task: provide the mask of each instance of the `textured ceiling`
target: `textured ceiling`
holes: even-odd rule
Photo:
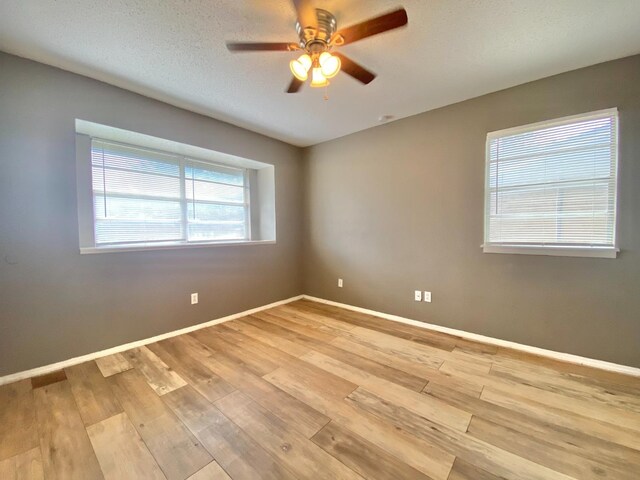
[[[382,114],[400,118],[547,76],[640,52],[640,0],[318,0],[315,5],[335,13],[340,28],[403,5],[408,12],[409,26],[344,47],[340,50],[379,75],[366,87],[342,73],[331,81],[328,101],[323,100],[324,90],[305,87],[299,95],[283,93],[291,78],[287,64],[295,53],[249,53],[232,55],[225,49],[225,40],[295,41],[295,12],[289,0],[109,0],[1,0],[0,5],[0,50],[76,72],[301,146],[314,144],[377,125]]]

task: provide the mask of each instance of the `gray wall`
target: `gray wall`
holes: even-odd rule
[[[301,166],[301,151],[292,146],[77,75],[0,52],[0,376],[188,326],[302,293],[313,295],[518,342],[640,367],[640,120],[640,56],[633,57],[549,78],[402,120],[307,149]],[[276,165],[277,244],[86,255],[79,255],[75,181],[75,117],[259,160]],[[621,166],[619,228],[621,254],[617,260],[482,254],[484,150],[485,132],[612,106],[620,107]],[[414,303],[413,289],[432,290],[434,303]],[[200,304],[189,305],[189,292],[200,292]],[[345,278],[345,288],[337,289],[337,277]]]
[[[300,152],[299,148],[90,79],[0,52],[0,376],[77,356],[214,319],[302,293],[300,219],[302,202]],[[89,255],[79,255],[75,176],[75,117],[274,164],[276,173],[277,245],[214,247]],[[199,305],[191,306],[189,293],[199,292]]]
[[[384,125],[306,149],[305,154],[305,226],[304,243],[305,293],[389,313],[521,343],[640,367],[640,55],[548,78]],[[620,151],[619,244],[623,252],[614,260],[482,253],[485,149],[486,132],[616,106],[620,109]],[[434,303],[417,303],[412,300],[414,289],[432,290]],[[344,277],[344,289],[337,288],[337,277]]]

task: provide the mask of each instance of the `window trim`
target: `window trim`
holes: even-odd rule
[[[620,250],[615,247],[580,247],[570,246],[564,247],[555,245],[551,246],[533,245],[527,244],[515,245],[503,244],[499,245],[493,244],[482,244],[483,253],[496,254],[514,254],[537,255],[554,256],[577,257],[604,258],[616,258]]]
[[[538,255],[576,257],[607,258],[616,258],[620,250],[618,244],[618,204],[620,176],[619,153],[619,141],[620,121],[618,108],[614,107],[590,112],[562,117],[504,129],[487,133],[485,147],[484,217],[483,232],[484,242],[481,246],[483,253]],[[588,120],[607,117],[615,115],[615,142],[614,161],[616,190],[613,200],[613,221],[614,225],[613,234],[613,246],[587,245],[581,246],[573,244],[566,245],[535,243],[492,243],[488,241],[490,216],[489,207],[490,173],[490,145],[492,140],[510,135],[527,133],[545,128],[555,127],[573,123],[578,120]]]
[[[147,251],[162,250],[170,250],[188,248],[196,248],[220,246],[257,245],[261,245],[276,244],[276,240],[225,240],[221,241],[180,243],[176,242],[159,242],[134,244],[110,245],[99,247],[80,247],[80,254],[87,254],[112,253],[121,252]]]

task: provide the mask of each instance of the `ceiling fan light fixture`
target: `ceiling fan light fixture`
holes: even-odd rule
[[[340,58],[332,55],[328,52],[323,52],[319,57],[319,62],[323,76],[328,79],[328,78],[332,78],[337,75],[340,70],[341,66],[341,62]]]
[[[308,77],[308,72],[312,64],[311,57],[307,54],[303,54],[297,59],[292,60],[290,63],[290,69],[293,74],[298,80],[302,81],[306,81]]]
[[[321,67],[314,67],[312,70],[312,78],[310,86],[315,88],[327,86],[329,83],[326,77],[323,75]]]
[[[407,11],[401,7],[389,12],[339,30],[336,18],[331,12],[318,8],[312,8],[312,0],[289,0],[293,5],[297,18],[295,29],[299,38],[294,42],[227,42],[227,49],[231,52],[284,52],[299,51],[304,54],[289,63],[293,77],[285,93],[297,93],[311,76],[311,86],[318,87],[329,85],[328,79],[332,78],[342,71],[366,86],[376,78],[375,74],[341,53],[332,54],[334,47],[339,47],[406,26],[408,22]]]

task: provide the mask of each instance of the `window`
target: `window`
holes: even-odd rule
[[[275,242],[275,212],[274,167],[263,163],[175,142],[77,120],[76,131],[79,230],[81,253],[92,253],[138,249],[174,248],[188,246],[267,242]]]
[[[95,237],[96,245],[132,244],[139,242],[179,242],[237,240],[246,240],[250,239],[249,216],[249,199],[245,170],[209,164],[161,152],[93,139],[91,147]]]
[[[617,124],[618,118],[616,108],[490,133],[487,137],[487,154],[485,198],[485,236],[484,251],[488,253],[518,253],[559,255],[616,257]]]

